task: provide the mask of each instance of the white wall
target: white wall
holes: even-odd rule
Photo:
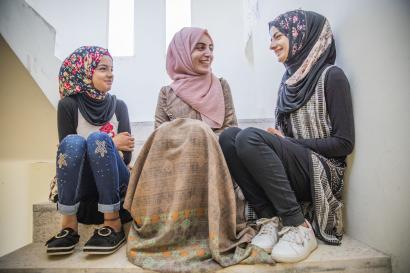
[[[134,8],[135,24],[134,28],[135,32],[135,57],[118,57],[114,58],[115,79],[113,84],[112,93],[117,94],[119,98],[124,99],[127,103],[131,121],[148,121],[153,120],[159,89],[169,81],[165,69],[165,0],[135,0]]]
[[[239,118],[262,117],[271,117],[279,81],[283,71],[282,65],[276,63],[272,53],[268,52],[267,23],[280,13],[293,9],[301,8],[318,12],[327,16],[335,34],[338,55],[337,64],[343,68],[350,81],[354,109],[356,132],[356,148],[349,161],[350,167],[346,182],[345,200],[346,204],[346,226],[347,234],[376,248],[392,256],[393,272],[410,272],[410,233],[410,170],[409,166],[410,112],[410,62],[410,3],[405,0],[321,1],[317,0],[303,1],[279,1],[263,0],[259,1],[260,19],[255,27],[253,44],[254,48],[254,65],[247,63],[243,53],[243,22],[241,18],[242,1],[230,0],[192,1],[192,25],[207,27],[215,41],[215,59],[214,72],[227,78],[231,86]]]
[[[93,45],[107,47],[108,41],[108,10],[109,0],[72,0],[68,1],[62,0],[25,0],[28,4],[56,29],[55,55],[62,61],[72,52],[79,47],[85,45]]]
[[[168,77],[165,70],[165,0],[148,1],[144,0],[135,0],[134,7],[135,55],[131,57],[114,57],[114,70],[115,78],[111,93],[128,102],[127,103],[131,121],[144,121],[153,120],[158,92],[162,86],[168,83]],[[58,0],[26,0],[30,5],[46,20],[56,29],[56,36],[55,55],[62,61],[77,48],[83,45],[94,45],[108,47],[108,26],[109,0],[76,0],[72,1]],[[55,91],[58,95],[58,86],[56,82]],[[57,68],[55,74],[59,73]]]
[[[55,36],[55,29],[35,11],[23,0],[0,0],[0,33],[29,72],[51,103],[56,106],[59,98],[58,91],[58,85],[57,76],[61,61],[56,58],[54,54]]]

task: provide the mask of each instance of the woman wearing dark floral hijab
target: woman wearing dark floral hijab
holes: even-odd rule
[[[258,235],[253,238],[252,243],[271,253],[272,258],[279,262],[295,262],[305,259],[317,246],[316,236],[327,243],[337,245],[341,243],[343,233],[342,208],[343,177],[346,165],[346,156],[352,152],[354,144],[354,128],[351,97],[349,83],[342,69],[334,65],[336,54],[335,44],[329,22],[325,17],[314,12],[298,10],[282,14],[269,23],[271,42],[270,49],[274,51],[279,61],[284,64],[286,69],[280,84],[275,114],[276,118],[275,128],[270,128],[266,131],[254,128],[243,129],[229,128],[220,136],[220,143],[232,175],[255,210],[259,218],[258,222],[261,227]]]
[[[121,198],[125,195],[130,174],[126,165],[130,162],[131,155],[134,145],[134,140],[131,134],[127,107],[124,102],[109,94],[113,80],[113,60],[107,49],[93,46],[83,46],[76,50],[64,60],[59,73],[59,88],[61,99],[58,105],[58,129],[60,145],[57,152],[56,167],[56,176],[58,188],[57,208],[62,215],[62,230],[47,242],[47,254],[52,255],[59,255],[72,253],[79,240],[78,227],[78,222],[89,224],[105,224],[97,230],[84,246],[84,252],[96,254],[107,254],[116,251],[125,241],[125,235],[120,221],[130,220],[130,216],[121,207]]]

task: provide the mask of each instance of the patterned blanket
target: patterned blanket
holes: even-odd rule
[[[136,265],[147,269],[165,272],[213,272],[218,269],[239,263],[251,264],[256,263],[273,263],[269,254],[248,244],[256,232],[251,227],[237,223],[235,195],[231,178],[216,136],[206,124],[200,121],[189,119],[179,119],[165,123],[155,130],[145,143],[133,168],[125,200],[124,206],[131,214],[134,220],[129,233],[127,247],[127,255],[129,260]]]

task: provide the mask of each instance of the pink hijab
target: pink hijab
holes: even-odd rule
[[[175,34],[169,45],[167,54],[166,65],[167,73],[173,81],[169,86],[174,90],[175,94],[194,109],[200,113],[203,121],[207,123],[212,128],[218,128],[222,127],[225,115],[225,106],[223,93],[221,84],[218,78],[211,72],[204,74],[199,74],[194,71],[191,56],[195,46],[203,35],[206,34],[210,37],[206,29],[190,27],[185,27]]]

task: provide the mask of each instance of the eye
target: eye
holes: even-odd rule
[[[196,49],[200,51],[201,51],[205,50],[205,46],[206,45],[200,44],[196,46]]]
[[[209,50],[212,52],[214,50],[214,46],[212,45],[213,44],[209,45]]]

